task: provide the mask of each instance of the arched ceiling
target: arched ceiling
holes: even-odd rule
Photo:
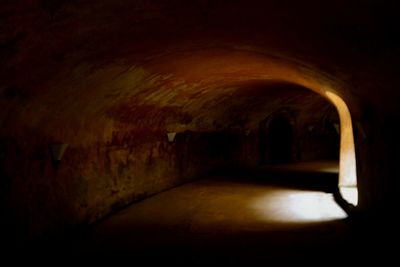
[[[314,109],[323,102],[301,89],[308,88],[320,93],[329,88],[344,97],[357,117],[359,101],[389,107],[384,96],[389,94],[394,73],[392,55],[399,53],[392,34],[397,31],[392,25],[394,16],[390,6],[384,6],[375,1],[333,1],[321,3],[312,1],[177,1],[144,0],[140,1],[109,0],[101,1],[63,1],[31,0],[18,2],[6,0],[1,9],[1,72],[0,103],[3,108],[0,115],[5,131],[14,132],[22,131],[26,128],[73,141],[75,137],[88,141],[82,132],[103,133],[105,140],[122,124],[136,129],[149,128],[163,131],[210,130],[238,125],[250,127],[284,103],[291,103],[297,107],[314,105]],[[365,73],[375,78],[366,81]]]

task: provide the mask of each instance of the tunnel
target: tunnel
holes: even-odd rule
[[[270,161],[276,163],[289,163],[292,159],[292,147],[293,131],[292,127],[290,123],[286,118],[282,116],[277,117],[273,118],[268,126],[263,126],[266,128],[266,132],[263,131],[260,136],[260,156],[265,163],[265,156],[268,152],[270,155]]]
[[[374,261],[385,266],[395,257],[394,249],[386,239],[394,237],[398,229],[396,222],[398,180],[399,138],[397,123],[399,118],[397,65],[399,57],[397,3],[389,1],[306,1],[148,0],[75,0],[71,1],[21,0],[0,3],[0,212],[2,248],[0,254],[15,260],[54,264],[53,258],[71,261],[84,258],[101,263],[106,259],[150,265],[215,266],[317,266],[362,265]]]

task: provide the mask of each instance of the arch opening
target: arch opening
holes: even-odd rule
[[[332,186],[338,189],[339,194],[335,195],[335,199],[340,198],[339,204],[345,209],[352,205],[357,207],[358,203],[357,177],[353,126],[350,111],[347,105],[341,97],[331,91],[326,89],[320,90],[314,90],[306,87],[302,87],[316,93],[328,101],[330,107],[322,110],[323,114],[311,116],[319,120],[308,124],[303,121],[296,123],[296,121],[305,119],[298,115],[298,111],[285,108],[276,111],[260,122],[259,127],[259,165],[289,164],[294,163],[306,164],[304,168],[307,169],[308,163],[314,161],[324,164],[326,161],[328,167],[321,165],[321,171],[325,172],[338,171],[338,180]],[[303,116],[312,109],[304,109]],[[295,169],[302,166],[288,167]],[[320,110],[314,109],[316,115]],[[331,167],[330,162],[336,162]],[[289,114],[294,114],[292,118]],[[273,165],[271,169],[276,169]]]
[[[285,163],[293,161],[292,160],[291,150],[292,152],[293,131],[292,126],[288,120],[283,116],[277,116],[271,121],[269,129],[270,129],[267,140],[269,141],[269,146],[271,150],[271,163]]]
[[[279,164],[290,163],[294,161],[293,155],[294,131],[292,123],[288,117],[284,113],[278,112],[277,114],[267,118],[260,123],[260,164]]]
[[[339,169],[339,184],[338,184],[341,195],[347,202],[352,204],[356,206],[358,203],[358,194],[357,183],[356,164],[354,138],[351,115],[349,109],[344,100],[334,93],[327,90],[325,93],[328,99],[333,103],[337,110],[339,115],[340,123],[340,146]]]

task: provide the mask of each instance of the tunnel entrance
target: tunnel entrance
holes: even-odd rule
[[[356,206],[358,201],[353,133],[350,113],[345,102],[338,96],[328,91],[323,95],[311,92],[305,88],[287,88],[279,87],[279,94],[274,95],[277,100],[272,104],[275,110],[271,110],[258,124],[258,142],[259,164],[262,169],[274,170],[283,169],[304,169],[308,171],[323,173],[331,173],[335,178],[335,183],[329,187],[330,193],[340,189],[341,196],[348,202]]]
[[[280,115],[272,119],[269,127],[269,131],[267,137],[268,145],[270,149],[270,159],[271,163],[288,163],[292,161],[292,153],[293,131],[292,126],[288,120],[284,116]]]
[[[276,164],[289,163],[293,162],[293,150],[294,130],[292,125],[288,118],[283,114],[279,113],[268,118],[261,123],[260,138],[260,148],[261,164]]]
[[[333,106],[325,115],[322,120],[322,141],[326,148],[326,153],[323,154],[323,158],[331,160],[339,161],[339,157],[340,145],[340,133],[339,116],[337,112]]]

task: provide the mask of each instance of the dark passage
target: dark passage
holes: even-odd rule
[[[270,160],[272,164],[281,163],[288,163],[292,161],[293,130],[291,125],[289,121],[283,116],[277,116],[271,120],[268,130],[268,133],[266,137],[267,148],[263,148],[267,151],[270,151]]]

